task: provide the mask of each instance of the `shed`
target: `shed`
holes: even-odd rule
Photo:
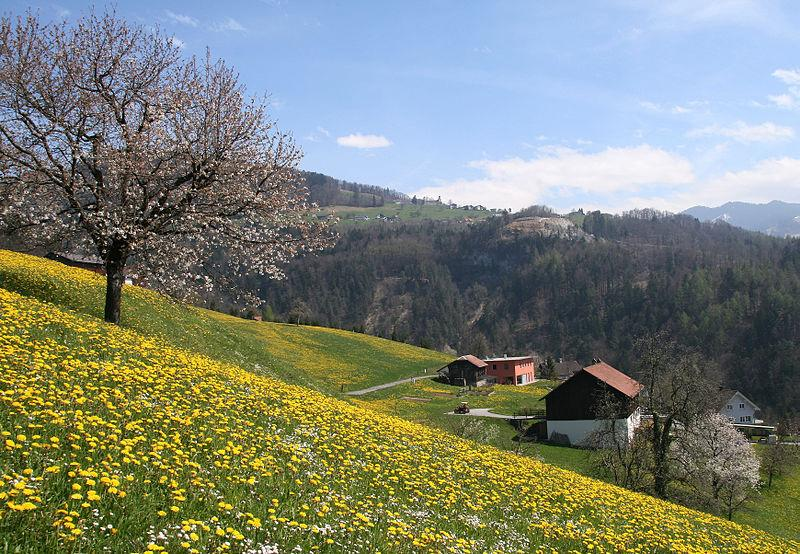
[[[484,384],[486,380],[486,373],[487,363],[472,355],[464,355],[454,360],[439,370],[439,374],[451,385],[475,387]]]

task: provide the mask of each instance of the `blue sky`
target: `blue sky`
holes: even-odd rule
[[[301,167],[341,178],[460,202],[518,209],[536,202],[564,210],[580,207],[617,212],[635,207],[653,207],[678,211],[695,204],[715,205],[732,200],[763,202],[775,199],[800,202],[800,4],[790,2],[737,0],[565,2],[334,2],[266,1],[190,2],[141,0],[116,2],[119,15],[161,28],[179,41],[187,55],[203,54],[206,48],[236,67],[251,94],[270,93],[273,115],[281,128],[292,132],[306,154]],[[3,1],[4,11],[18,13],[30,6],[46,17],[75,17],[88,9],[84,2],[38,3]]]

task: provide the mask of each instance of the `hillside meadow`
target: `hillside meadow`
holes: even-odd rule
[[[148,327],[144,320],[119,328],[70,306],[46,302],[5,289],[5,276],[0,301],[0,546],[3,552],[330,552],[669,552],[786,552],[800,549],[800,544],[695,511],[640,495],[567,471],[339,400],[312,389],[273,378],[271,371],[243,367],[135,329]],[[14,266],[19,284],[26,278],[48,292],[47,275],[71,273],[77,283],[90,276],[33,257],[3,254],[3,267]],[[125,293],[147,297],[153,294],[130,286]],[[49,292],[70,297],[68,289]]]
[[[441,353],[376,337],[329,328],[251,321],[204,309],[185,305],[146,289],[138,287],[125,287],[121,326],[152,336],[157,336],[174,345],[207,355],[213,358],[270,374],[291,382],[330,392],[363,388],[398,379],[420,375],[427,369],[431,371],[447,363],[450,358]],[[96,317],[102,316],[105,287],[104,278],[88,271],[79,270],[32,256],[0,250],[0,287]]]

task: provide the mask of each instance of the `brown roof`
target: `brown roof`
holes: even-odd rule
[[[635,380],[631,378],[615,368],[604,362],[601,361],[593,365],[583,368],[583,370],[596,378],[629,397],[634,398],[642,390],[643,386]]]
[[[465,355],[458,358],[458,360],[464,360],[469,362],[473,365],[477,367],[486,367],[488,364],[476,357],[472,355]]]

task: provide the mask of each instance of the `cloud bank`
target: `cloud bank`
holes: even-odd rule
[[[356,133],[344,136],[341,136],[336,139],[337,143],[341,146],[362,149],[368,149],[383,148],[391,146],[392,142],[383,135],[365,134]]]

